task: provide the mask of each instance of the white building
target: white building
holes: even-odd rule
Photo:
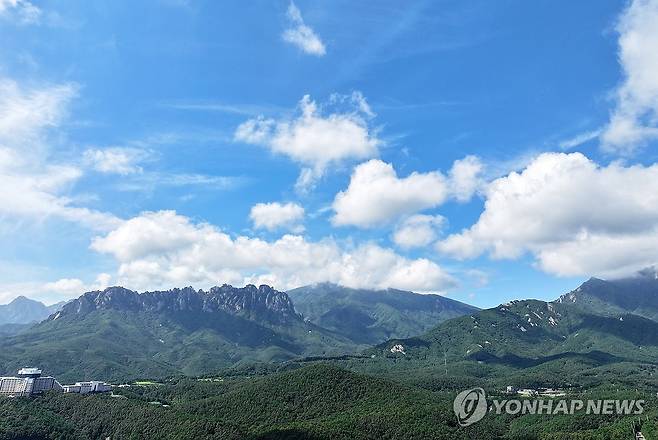
[[[89,381],[85,382],[78,382],[73,385],[63,385],[63,391],[67,393],[76,393],[83,394],[94,393],[107,392],[111,391],[112,387],[104,382],[100,381]]]
[[[518,395],[526,397],[533,397],[538,395],[538,391],[533,389],[521,389],[517,391]]]
[[[41,393],[45,391],[54,390],[62,391],[68,393],[76,393],[83,394],[108,392],[112,390],[112,386],[101,381],[95,381],[77,382],[73,385],[66,385],[62,386],[54,377],[46,376],[42,376],[42,371],[37,368],[23,368],[18,371],[18,375],[14,377],[0,377],[0,395],[15,397],[28,396]]]
[[[48,376],[42,376],[42,371],[36,368],[23,368],[18,371],[18,376],[14,377],[0,377],[0,395],[15,397],[29,396],[35,394],[39,394],[45,391],[54,390],[62,390],[62,387],[55,378]]]

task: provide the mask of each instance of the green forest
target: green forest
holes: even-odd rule
[[[569,398],[594,399],[646,399],[645,413],[640,416],[606,416],[581,414],[565,416],[522,415],[518,416],[488,414],[482,421],[465,428],[459,426],[451,407],[456,392],[477,382],[484,385],[490,395],[500,393],[500,380],[523,381],[527,376],[501,370],[489,378],[486,369],[477,370],[477,365],[449,365],[460,374],[448,376],[438,367],[431,374],[391,358],[385,361],[356,360],[327,362],[291,363],[281,366],[257,367],[226,370],[221,375],[195,378],[175,377],[163,381],[116,388],[112,394],[72,395],[53,392],[30,398],[0,398],[0,439],[254,439],[538,439],[633,439],[633,429],[640,426],[646,438],[658,438],[658,415],[653,374],[637,365],[627,364],[624,371],[601,369],[568,390]],[[627,376],[631,382],[639,374],[645,374],[647,380],[631,387],[630,383],[616,383],[613,378]],[[575,371],[564,378],[577,379],[579,375]],[[357,369],[372,370],[370,374],[358,373]],[[393,380],[393,369],[402,379]]]

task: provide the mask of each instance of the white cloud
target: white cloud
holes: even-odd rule
[[[120,191],[135,192],[151,192],[159,188],[186,187],[200,187],[206,190],[230,190],[238,187],[248,181],[248,179],[240,176],[235,177],[231,176],[217,176],[201,174],[188,174],[153,172],[143,172],[145,173],[134,174],[116,183],[115,188]]]
[[[75,278],[65,278],[52,282],[46,283],[43,287],[47,290],[62,294],[69,295],[79,295],[85,292],[85,285],[83,281],[79,279]]]
[[[348,108],[325,115],[315,102],[306,94],[299,103],[300,114],[295,117],[277,120],[260,117],[246,121],[237,128],[234,136],[236,140],[252,144],[263,145],[275,153],[283,154],[305,166],[298,181],[298,189],[307,189],[313,185],[316,180],[322,176],[328,166],[350,159],[364,159],[376,156],[382,142],[368,125],[372,112],[361,94],[356,92],[339,100],[335,94],[328,104],[335,106],[343,106],[348,103]]]
[[[84,152],[83,157],[85,162],[99,172],[104,173],[126,175],[140,173],[144,170],[138,164],[149,156],[149,152],[141,149],[125,147],[111,147],[102,149],[89,149]]]
[[[35,281],[31,281],[14,283],[4,283],[0,284],[0,304],[4,304],[9,302],[20,295],[42,302],[47,305],[54,304],[58,302],[75,298],[88,291],[104,289],[110,285],[111,277],[108,273],[100,273],[93,282],[88,283],[76,278],[63,278],[53,282]],[[34,275],[38,278],[38,273]]]
[[[601,135],[602,130],[594,130],[580,133],[573,137],[559,142],[558,145],[562,150],[569,150],[573,148],[581,145],[597,138]]]
[[[54,282],[45,283],[43,286],[44,291],[67,298],[75,298],[89,291],[102,290],[110,285],[111,277],[109,274],[101,273],[96,278],[95,282],[88,284],[77,278],[66,278],[60,279]]]
[[[112,255],[119,263],[118,282],[135,289],[149,289],[194,284],[203,287],[225,282],[239,285],[247,282],[271,284],[283,290],[315,282],[330,281],[353,287],[397,288],[424,291],[442,291],[454,284],[454,279],[434,262],[426,259],[409,259],[372,243],[342,247],[333,238],[311,242],[300,236],[286,235],[273,242],[245,236],[232,237],[212,225],[203,223],[195,224],[188,218],[171,211],[145,213],[129,220],[105,236],[94,239],[91,247],[96,251]]]
[[[355,168],[347,189],[337,194],[332,206],[335,212],[332,222],[336,226],[352,225],[364,228],[382,225],[425,209],[437,207],[450,198],[463,202],[471,198],[481,184],[480,174],[483,168],[479,159],[473,156],[468,156],[461,160],[455,161],[447,178],[441,173],[437,171],[422,173],[415,172],[406,177],[399,177],[391,164],[376,159],[360,164]]]
[[[483,170],[483,165],[477,156],[466,156],[465,158],[454,162],[449,174],[451,192],[455,199],[461,202],[465,202],[471,199],[472,197],[482,184],[481,174]]]
[[[64,164],[55,164],[46,162],[50,155],[47,136],[49,129],[58,127],[67,112],[68,103],[77,91],[74,85],[61,85],[30,89],[22,88],[16,82],[6,79],[0,79],[0,188],[0,214],[15,217],[24,217],[42,220],[48,217],[56,217],[69,221],[77,222],[94,229],[104,230],[116,226],[118,219],[111,215],[76,206],[73,199],[63,195],[83,174],[77,167]]]
[[[63,190],[74,183],[82,175],[78,169],[66,166],[45,166],[34,173],[22,171],[17,172],[10,168],[3,168],[0,163],[0,185],[4,189],[0,193],[0,214],[16,217],[24,217],[39,220],[43,220],[49,217],[54,217],[73,222],[79,223],[89,228],[99,230],[106,230],[116,226],[120,220],[110,214],[104,213],[81,207],[76,207],[71,199],[59,194]],[[9,151],[0,148],[0,156]]]
[[[285,41],[292,44],[308,54],[318,56],[324,56],[326,53],[326,47],[314,30],[305,24],[300,11],[295,4],[291,1],[287,13],[288,19],[292,27],[285,30],[282,36]]]
[[[304,228],[301,223],[304,217],[304,208],[298,204],[290,202],[283,204],[276,202],[271,203],[258,203],[251,208],[250,214],[250,218],[253,223],[255,228],[263,228],[271,231],[282,228],[285,228],[297,233],[303,232]]]
[[[540,268],[549,273],[565,276],[613,276],[627,274],[658,262],[658,164],[625,166],[615,163],[605,166],[599,166],[580,153],[547,153],[539,156],[521,172],[513,172],[490,183],[487,188],[484,212],[473,226],[440,242],[437,249],[460,258],[471,258],[487,252],[494,258],[517,258],[527,252],[533,254]]]
[[[39,23],[42,14],[42,10],[27,0],[0,0],[0,16],[15,14],[18,19],[20,24],[35,24]]]
[[[57,126],[66,115],[68,102],[76,95],[77,87],[72,84],[55,85],[29,89],[21,88],[17,82],[6,78],[0,78],[0,145],[24,148],[25,144],[35,147],[40,144],[45,130]]]
[[[624,79],[617,91],[617,105],[611,116],[610,122],[602,134],[602,147],[609,152],[630,153],[650,140],[658,138],[658,65],[658,0],[633,0],[620,18],[617,28],[619,35],[619,60],[624,72]]]
[[[374,159],[356,166],[347,189],[337,194],[332,206],[335,212],[332,223],[339,226],[352,225],[364,228],[385,224],[402,216],[412,214],[421,210],[437,206],[445,201],[448,195],[448,185],[443,175],[438,172],[420,173],[415,172],[405,178],[399,178],[391,165],[380,160]]]
[[[445,218],[441,216],[419,215],[414,215],[404,220],[401,224],[397,226],[392,237],[394,242],[402,248],[406,249],[426,246],[435,241],[437,237],[437,231],[445,224]]]

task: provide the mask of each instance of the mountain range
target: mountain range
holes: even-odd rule
[[[483,310],[436,295],[423,295],[392,289],[377,291],[347,288],[325,283],[295,289],[287,293],[265,286],[250,285],[240,288],[225,285],[204,291],[191,288],[139,293],[120,287],[86,293],[43,321],[14,335],[0,339],[0,369],[9,371],[26,364],[37,365],[63,378],[100,378],[112,380],[207,374],[223,369],[263,363],[323,359],[373,359],[374,368],[395,371],[410,363],[395,363],[400,359],[423,361],[430,365],[465,362],[521,368],[531,368],[560,361],[576,360],[598,365],[628,362],[652,363],[658,354],[658,279],[655,271],[647,270],[632,277],[616,280],[591,279],[553,301],[519,300]]]
[[[0,368],[10,371],[20,365],[34,364],[63,377],[93,377],[114,378],[160,377],[176,374],[196,375],[246,363],[280,361],[311,356],[327,357],[358,353],[373,343],[380,343],[391,337],[407,337],[412,329],[427,330],[439,322],[460,313],[477,310],[470,306],[435,295],[425,296],[403,291],[371,292],[331,287],[336,299],[333,305],[347,311],[344,319],[334,319],[331,326],[327,326],[327,313],[304,315],[297,312],[290,295],[267,286],[238,288],[224,285],[204,291],[191,288],[139,293],[120,287],[113,287],[100,291],[89,292],[65,305],[45,321],[0,342]],[[319,289],[326,294],[318,293],[322,308],[339,315],[327,296],[327,284],[297,290],[291,297],[299,299],[301,311],[317,310],[309,305],[313,292]],[[354,331],[355,317],[364,318],[362,335]]]
[[[514,301],[448,321],[417,337],[389,340],[372,351],[390,357],[422,358],[433,357],[447,361],[470,360],[492,364],[502,364],[518,367],[536,366],[559,359],[577,358],[599,363],[630,362],[654,362],[658,353],[658,280],[654,271],[646,270],[632,277],[616,280],[590,279],[574,290],[561,296],[554,301],[522,300]]]

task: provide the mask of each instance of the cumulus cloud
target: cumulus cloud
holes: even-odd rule
[[[0,214],[16,217],[26,217],[40,220],[49,217],[55,217],[83,224],[94,229],[105,230],[117,225],[118,219],[111,215],[76,206],[73,200],[64,194],[83,174],[77,167],[65,164],[48,163],[49,150],[47,139],[48,130],[57,127],[66,115],[68,103],[75,94],[76,88],[72,85],[59,85],[28,89],[20,87],[14,80],[2,79],[0,83],[0,187]]]
[[[405,215],[412,214],[420,210],[437,206],[445,200],[448,194],[448,186],[445,177],[438,172],[420,173],[413,172],[410,176],[399,178],[392,165],[379,160],[374,159],[356,166],[347,189],[337,194],[332,206],[335,212],[331,222],[335,225],[352,225],[365,228],[380,225]]]
[[[4,16],[15,15],[18,19],[18,23],[23,24],[34,24],[39,23],[42,14],[42,10],[27,0],[0,0],[0,17]]]
[[[434,216],[428,215],[412,215],[399,224],[396,228],[393,234],[393,241],[401,248],[407,249],[426,246],[433,242],[437,239],[437,231],[445,224],[445,218],[439,215]]]
[[[148,157],[149,153],[142,149],[126,147],[112,147],[101,149],[89,149],[84,152],[83,157],[87,165],[102,173],[125,175],[140,173],[144,170],[138,164]]]
[[[479,159],[472,155],[455,162],[447,177],[438,171],[423,173],[414,172],[406,177],[399,177],[391,164],[376,159],[360,164],[355,168],[347,189],[338,193],[335,198],[332,206],[335,212],[332,222],[338,226],[352,225],[363,228],[367,228],[382,225],[425,209],[437,207],[450,198],[463,202],[469,200],[481,184],[480,174],[483,169]]]
[[[539,267],[546,272],[563,276],[614,276],[627,274],[658,262],[658,164],[625,166],[616,162],[602,167],[579,153],[547,153],[539,156],[520,172],[513,172],[490,183],[485,190],[486,201],[483,213],[474,225],[439,242],[437,246],[440,251],[461,258],[472,258],[487,252],[494,258],[517,258],[528,252],[534,256]]]
[[[471,199],[475,193],[483,183],[481,176],[484,167],[479,158],[471,155],[459,160],[455,161],[451,169],[449,174],[450,190],[455,199],[461,202],[465,202]]]
[[[376,156],[382,142],[368,125],[373,114],[362,94],[355,92],[347,97],[333,95],[327,106],[336,108],[335,112],[325,112],[307,95],[303,97],[299,104],[300,113],[294,117],[277,120],[260,117],[246,121],[237,128],[234,136],[237,141],[265,146],[275,153],[285,155],[305,166],[297,183],[298,189],[305,190],[312,186],[316,180],[323,175],[328,166],[347,160],[364,159]]]
[[[624,79],[616,93],[617,104],[609,123],[602,135],[602,145],[604,149],[611,152],[630,153],[650,140],[658,138],[658,69],[658,0],[633,0],[620,18],[617,27],[619,34],[619,60],[624,72]]]
[[[45,283],[42,288],[51,294],[59,295],[60,297],[71,298],[77,297],[89,291],[102,290],[110,285],[111,277],[108,273],[102,273],[98,275],[93,283],[88,284],[77,278],[64,278],[53,282]]]
[[[269,283],[280,289],[288,289],[310,283],[330,281],[353,287],[395,288],[423,291],[442,291],[454,284],[453,278],[434,262],[426,259],[409,259],[372,243],[344,247],[332,239],[309,241],[298,235],[285,235],[274,242],[246,236],[233,237],[208,223],[194,223],[188,218],[170,211],[144,213],[127,221],[106,235],[95,238],[91,246],[93,250],[113,256],[119,262],[118,283],[138,289],[149,289],[192,284],[206,286],[224,282],[237,284],[252,283]]]
[[[302,17],[301,12],[294,2],[291,2],[287,12],[287,16],[291,27],[285,30],[282,36],[285,41],[295,46],[307,54],[318,56],[324,56],[326,53],[326,47],[320,38],[311,27],[306,25]]]
[[[290,202],[283,204],[276,202],[271,203],[258,203],[251,208],[250,214],[250,218],[255,228],[263,228],[271,231],[282,228],[285,228],[297,233],[302,232],[305,228],[300,224],[304,217],[304,208],[298,204]]]

